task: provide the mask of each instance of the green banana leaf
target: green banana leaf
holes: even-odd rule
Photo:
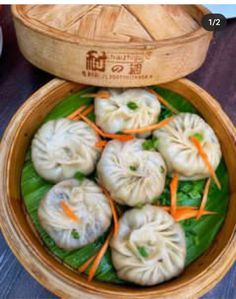
[[[37,210],[41,200],[53,184],[46,181],[37,174],[33,166],[31,158],[31,152],[29,148],[22,173],[21,186],[23,199],[28,213],[34,225],[45,245],[52,253],[64,263],[75,269],[82,265],[86,260],[97,252],[105,240],[107,233],[93,243],[71,252],[66,251],[58,247],[40,225],[37,215]],[[200,220],[191,219],[180,222],[186,234],[187,246],[186,266],[200,256],[212,243],[224,220],[227,210],[229,196],[228,183],[228,174],[223,158],[217,170],[217,175],[222,185],[222,189],[218,190],[215,184],[211,183],[206,209],[211,211],[215,211],[217,214],[203,216]],[[65,117],[84,104],[88,105],[92,103],[93,99],[81,97],[87,93],[96,92],[97,88],[90,87],[71,95],[62,100],[45,118],[45,122],[54,119]],[[180,182],[177,195],[177,205],[199,206],[201,201],[203,191],[206,180],[200,180],[196,181],[184,181]],[[107,281],[120,284],[126,283],[119,279],[112,264],[110,248],[108,249],[99,266],[95,274],[95,278],[102,281]],[[165,98],[170,104],[180,111],[187,112],[197,113],[196,109],[183,97],[169,90],[155,86],[151,87]],[[167,178],[165,189],[158,203],[165,206],[170,204],[169,184],[171,179]],[[160,119],[164,119],[173,113],[163,106],[162,108]],[[89,116],[90,119],[95,120],[93,111]],[[94,174],[89,177],[94,178]]]

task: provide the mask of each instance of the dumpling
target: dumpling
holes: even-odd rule
[[[186,245],[184,232],[181,226],[165,211],[161,208],[155,206],[147,205],[140,209],[132,209],[124,213],[119,222],[119,228],[118,235],[111,240],[112,260],[118,276],[124,280],[145,286],[149,286],[164,282],[180,274],[184,268],[186,253]]]
[[[120,132],[126,129],[134,129],[138,128],[145,127],[152,124],[157,123],[159,115],[161,110],[161,106],[155,95],[151,93],[144,89],[137,88],[123,90],[121,89],[110,89],[106,90],[112,95],[108,99],[98,98],[95,99],[95,108],[96,122],[98,126],[102,128],[105,132],[114,133]],[[150,133],[145,134],[147,137]],[[144,136],[143,134],[138,136]]]
[[[97,171],[100,182],[110,193],[114,200],[121,204],[132,206],[140,205],[146,203],[151,203],[160,196],[164,188],[166,175],[166,165],[160,154],[156,151],[144,150],[142,145],[145,140],[141,139],[136,139],[127,142],[113,141],[108,142],[97,165]]]
[[[95,144],[100,138],[95,131],[88,126],[84,121],[73,121],[63,118],[57,120],[53,120],[46,123],[38,130],[32,142],[32,158],[34,166],[39,175],[45,179],[54,182],[58,182],[65,179],[72,178],[75,173],[79,171],[86,175],[90,174],[94,170],[96,162],[100,155],[101,150],[96,148]]]
[[[74,179],[70,179],[61,182],[53,186],[39,204],[38,217],[42,226],[60,248],[67,250],[72,250],[93,242],[107,230],[111,223],[111,219],[112,215],[109,203],[99,186],[92,181],[85,179],[81,181]],[[69,213],[75,215],[72,218],[68,216],[68,210],[69,208]],[[63,208],[62,204],[67,206]]]
[[[155,131],[154,132],[154,136],[158,138],[158,149],[161,154],[167,163],[168,171],[171,174],[177,172],[182,180],[195,180],[208,177],[210,176],[209,171],[194,145],[191,141],[189,137],[194,136],[199,139],[203,148],[207,155],[210,162],[214,169],[216,169],[221,159],[221,151],[219,142],[212,128],[198,115],[190,113],[180,113],[169,123],[163,127]]]

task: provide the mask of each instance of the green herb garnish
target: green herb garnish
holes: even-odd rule
[[[144,203],[139,203],[134,207],[141,209],[144,205]]]
[[[79,172],[76,172],[75,176],[74,174],[74,178],[75,178],[80,181],[84,180],[86,176],[81,172],[77,171]]]
[[[153,143],[151,139],[149,140],[147,140],[142,143],[142,148],[145,150],[149,150],[153,148]]]
[[[143,150],[148,150],[157,149],[159,145],[159,139],[155,137],[153,139],[149,139],[143,142],[142,145]]]
[[[202,134],[200,133],[196,133],[190,136],[197,138],[196,139],[201,142],[202,142],[204,138]]]
[[[163,167],[161,164],[160,169],[161,173],[164,173],[165,171],[164,165]]]
[[[71,234],[71,236],[75,239],[79,239],[80,238],[80,234],[79,233],[76,229],[72,229]]]
[[[154,137],[153,140],[153,146],[156,150],[158,148],[160,144],[160,140],[158,138]]]
[[[137,166],[133,165],[132,165],[128,167],[130,168],[129,169],[132,171],[135,171],[139,168]]]
[[[142,257],[148,257],[149,255],[145,247],[143,246],[137,246],[137,249],[139,253]]]
[[[128,102],[127,104],[128,108],[132,110],[136,110],[138,107],[138,105],[134,102]]]

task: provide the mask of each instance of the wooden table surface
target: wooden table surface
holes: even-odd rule
[[[13,115],[18,108],[33,92],[53,78],[52,76],[34,67],[27,62],[20,53],[17,44],[11,17],[9,7],[4,7],[3,14],[0,14],[0,23],[3,29],[4,41],[4,48],[0,62],[0,137],[3,133],[5,128]],[[202,67],[197,71],[189,76],[190,79],[198,84],[215,97],[219,101],[234,123],[236,125],[236,18],[228,21],[227,27],[222,31],[217,33],[210,47],[206,61]],[[1,233],[0,234],[0,298],[18,299],[53,298],[57,298],[45,289],[28,274],[16,259],[7,245]],[[236,298],[236,266],[235,264],[221,282],[207,294],[202,298],[227,299],[231,299]]]

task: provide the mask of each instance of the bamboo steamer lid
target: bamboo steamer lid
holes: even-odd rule
[[[202,6],[196,5],[14,5],[12,9],[18,42],[22,53],[32,64],[54,75],[72,81],[92,85],[112,87],[131,87],[165,83],[187,75],[201,66],[205,59],[212,35],[201,27],[201,18],[210,12]]]

